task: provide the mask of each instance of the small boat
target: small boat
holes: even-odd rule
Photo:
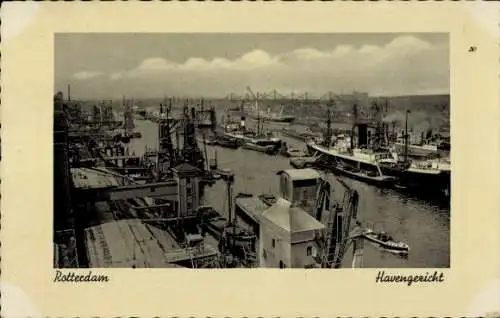
[[[215,139],[215,144],[222,147],[228,148],[235,149],[239,148],[240,144],[237,139],[225,137],[217,137],[216,141]]]
[[[298,148],[294,147],[289,147],[284,153],[285,156],[290,158],[299,157],[305,157],[306,155],[306,153],[302,150]]]
[[[306,142],[308,139],[320,137],[320,133],[315,133],[311,131],[301,132],[299,132],[293,129],[287,128],[282,128],[280,131],[281,134],[290,138]]]
[[[289,162],[292,167],[296,169],[301,169],[305,168],[314,167],[317,161],[317,157],[306,156],[302,156],[304,157],[292,157]]]
[[[269,145],[264,146],[251,142],[247,142],[242,145],[242,148],[256,151],[272,155],[277,153],[279,151],[275,146]]]
[[[409,245],[405,243],[394,240],[391,236],[384,232],[376,232],[372,230],[369,230],[363,234],[363,237],[377,244],[385,249],[390,250],[401,252],[409,252]]]

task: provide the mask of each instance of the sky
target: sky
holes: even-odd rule
[[[194,34],[128,33],[79,33],[79,34],[55,34],[55,91],[65,92],[70,84],[72,98],[105,99],[125,96],[133,98],[152,98],[168,96],[197,97],[224,97],[230,94],[244,95],[248,86],[255,92],[277,91],[279,95],[300,94],[307,92],[310,97],[321,96],[330,91],[337,93],[356,91],[379,95],[449,94],[449,38],[447,34],[433,33],[401,34],[396,33],[272,34],[198,33]]]

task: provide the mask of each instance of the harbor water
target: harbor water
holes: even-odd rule
[[[375,228],[384,230],[396,239],[407,243],[410,247],[409,255],[404,258],[400,256],[381,250],[367,242],[364,249],[363,267],[368,268],[447,268],[450,264],[450,212],[449,207],[445,207],[425,201],[391,189],[382,189],[356,181],[343,178],[345,182],[359,193],[358,219],[373,224]],[[235,173],[234,194],[241,192],[257,195],[263,193],[277,194],[279,185],[276,173],[281,170],[290,169],[289,159],[282,156],[271,156],[255,151],[243,149],[235,149],[207,146],[208,157],[213,159],[217,151],[218,167],[230,169]],[[142,138],[131,140],[130,147],[138,155],[142,155],[146,147],[151,148],[157,148],[158,137],[157,124],[143,120],[135,120],[136,130],[142,133]],[[221,181],[206,190],[205,199],[205,204],[210,204],[219,211],[227,214],[226,184]],[[350,267],[352,260],[352,252],[349,248],[344,259],[343,267]],[[295,141],[289,138],[281,137],[290,145],[301,145],[301,141]],[[270,128],[286,127],[286,124],[273,124]]]

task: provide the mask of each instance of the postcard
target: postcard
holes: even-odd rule
[[[499,212],[500,109],[498,105],[498,28],[496,19],[480,4],[315,2],[194,3],[190,2],[112,3],[10,3],[3,12],[2,35],[2,228],[2,315],[24,317],[362,317],[496,316],[500,311],[500,216]]]

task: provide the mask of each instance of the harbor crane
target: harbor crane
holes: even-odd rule
[[[364,227],[357,217],[357,213],[359,198],[358,192],[346,184],[342,179],[335,177],[330,173],[326,173],[321,178],[317,193],[317,198],[313,213],[318,221],[326,224],[326,231],[325,236],[317,239],[318,243],[322,247],[317,258],[322,268],[340,268],[342,264],[347,251],[352,246],[353,257],[351,267],[354,268],[359,268],[363,267],[363,262],[364,246],[366,238],[365,234],[369,233],[369,229]],[[334,184],[340,184],[344,189],[343,200],[336,200],[334,193]]]

